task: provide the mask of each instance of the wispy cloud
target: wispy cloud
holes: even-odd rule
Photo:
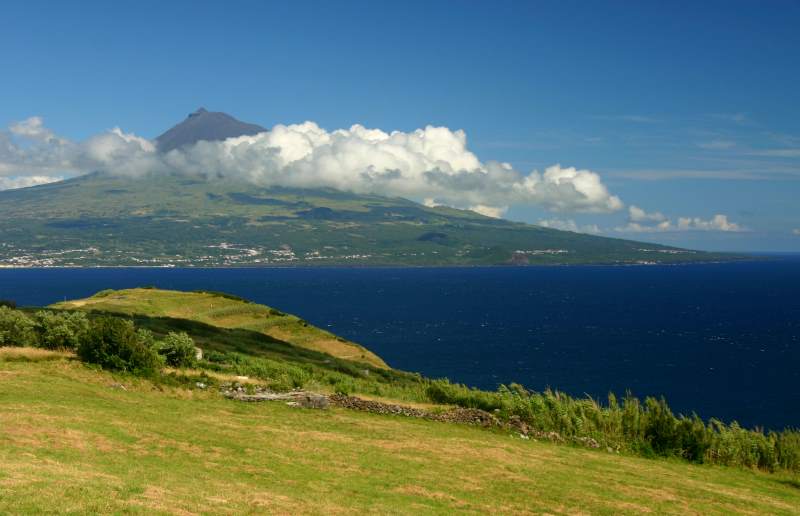
[[[632,169],[630,170],[614,170],[606,172],[606,176],[647,181],[655,181],[685,179],[709,179],[732,180],[761,180],[766,179],[764,175],[758,172],[743,170],[719,169]]]
[[[710,118],[724,121],[740,125],[751,123],[752,119],[746,113],[740,112],[734,113],[713,113],[706,115]]]
[[[800,158],[800,148],[790,148],[786,149],[769,149],[749,152],[750,155],[759,156],[769,157],[784,158]]]
[[[743,180],[753,180],[757,181],[772,180],[800,180],[800,166],[784,165],[773,163],[766,160],[744,160],[737,162],[733,160],[711,160],[715,164],[705,168],[691,168],[657,169],[638,168],[632,169],[615,169],[603,171],[605,177],[615,177],[645,181],[658,181],[688,179]],[[724,166],[724,163],[733,163],[728,167]],[[723,164],[717,168],[718,164]]]
[[[623,114],[619,115],[595,115],[590,118],[599,120],[616,121],[627,122],[641,124],[651,124],[660,122],[661,119],[650,116],[631,114]]]
[[[735,142],[728,140],[710,140],[712,141],[697,143],[697,147],[707,150],[726,150],[735,147]]]
[[[800,229],[795,229],[791,232],[795,235],[796,235],[800,236]]]

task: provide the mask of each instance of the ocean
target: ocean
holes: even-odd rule
[[[588,395],[604,401],[608,393],[665,396],[675,412],[769,428],[800,427],[800,257],[780,257],[765,261],[671,266],[583,266],[504,268],[280,268],[196,269],[134,268],[92,269],[0,269],[0,299],[13,299],[21,305],[40,305],[87,296],[103,289],[153,285],[162,288],[188,290],[200,289],[225,291],[296,314],[317,325],[362,344],[381,355],[391,366],[490,390],[514,381],[536,391],[550,387],[577,396]]]

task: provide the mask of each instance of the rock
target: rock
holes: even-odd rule
[[[195,357],[197,361],[201,361],[203,358],[203,351],[201,348],[197,347],[195,347]]]
[[[327,409],[329,406],[329,401],[327,397],[323,395],[311,393],[305,393],[301,396],[297,397],[295,402],[301,407],[305,408],[320,409]]]
[[[196,387],[200,389],[206,389],[207,385],[205,383],[201,382],[196,382]]]
[[[226,391],[223,393],[226,397],[240,401],[251,402],[274,401],[286,401],[287,405],[305,408],[320,409],[327,409],[329,406],[329,401],[327,396],[320,394],[303,391],[294,391],[283,393],[277,393],[269,391],[263,388],[257,388],[255,394],[245,394],[241,387],[234,391]]]

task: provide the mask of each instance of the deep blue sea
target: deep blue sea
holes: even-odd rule
[[[759,262],[673,266],[606,267],[590,266],[507,268],[327,269],[320,268],[204,269],[0,269],[0,298],[11,298],[24,305],[43,305],[65,299],[84,297],[102,289],[152,285],[171,289],[227,291],[290,312],[373,349],[395,367],[493,390],[500,383],[517,382],[537,391],[549,386],[580,397],[585,394],[604,399],[609,390],[621,394],[630,389],[637,396],[664,395],[675,411],[771,428],[800,427],[800,257],[785,257]]]

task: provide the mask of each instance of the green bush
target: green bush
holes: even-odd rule
[[[0,299],[0,307],[5,307],[13,309],[17,309],[17,305],[16,302],[12,300]]]
[[[343,395],[348,396],[352,394],[356,390],[356,386],[352,380],[340,379],[333,386],[335,394]]]
[[[142,375],[150,375],[157,371],[162,365],[161,358],[155,349],[152,333],[146,330],[136,330],[132,321],[114,317],[99,317],[91,322],[89,330],[77,349],[78,355],[82,361],[99,365],[107,369],[129,372]]]
[[[196,353],[195,344],[193,340],[187,333],[183,332],[177,333],[171,331],[159,345],[159,354],[164,357],[166,364],[175,367],[191,367],[195,365],[196,361]]]
[[[85,337],[89,327],[89,320],[84,312],[67,312],[39,311],[34,316],[38,338],[38,346],[47,349],[75,349]]]
[[[23,312],[4,306],[0,306],[0,346],[33,346],[37,345],[37,335],[35,331],[35,322]]]

